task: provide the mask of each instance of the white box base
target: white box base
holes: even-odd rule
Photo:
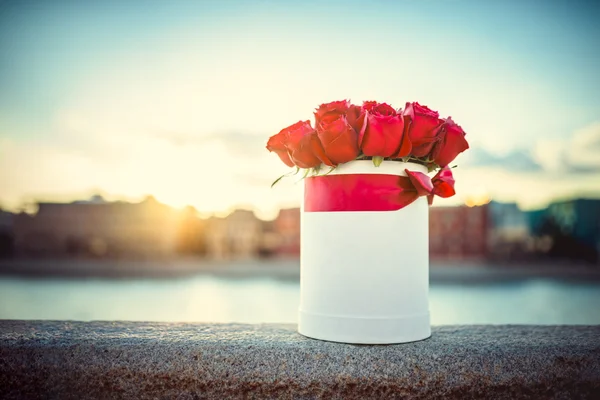
[[[301,212],[301,290],[298,327],[299,333],[308,337],[329,341],[360,344],[386,344],[412,342],[425,339],[431,336],[428,297],[429,286],[428,221],[429,208],[426,197],[420,197],[416,201],[397,211],[333,212],[305,212],[303,205]],[[353,174],[357,173],[388,174],[405,176],[404,168],[425,172],[427,168],[416,164],[385,161],[379,168],[374,167],[371,161],[355,161],[339,167],[330,174]]]
[[[298,333],[311,338],[335,342],[361,344],[394,344],[412,342],[426,339],[431,336],[430,321],[429,313],[425,314],[392,318],[369,318],[341,317],[306,313],[301,310],[299,314],[299,326]]]

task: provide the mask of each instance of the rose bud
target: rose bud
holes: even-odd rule
[[[469,148],[468,143],[465,138],[466,134],[461,127],[454,122],[450,117],[448,117],[440,129],[438,140],[432,151],[431,156],[434,162],[440,166],[445,167],[457,157],[457,155]]]
[[[359,146],[364,155],[376,157],[389,157],[397,154],[402,143],[404,122],[402,116],[398,114],[392,107],[385,103],[365,102],[362,108],[362,113],[366,114],[366,127],[363,132],[359,136]]]
[[[405,136],[408,132],[408,137],[412,145],[411,154],[416,157],[423,157],[429,155],[437,140],[438,131],[443,122],[439,117],[439,113],[419,104],[418,102],[406,103],[403,114],[405,125]]]
[[[350,106],[347,101],[339,101],[321,105],[315,113],[316,127],[317,133],[326,155],[334,165],[351,161],[355,159],[359,155],[358,142],[358,133],[349,123],[347,115]],[[350,118],[354,118],[354,109]]]
[[[280,158],[287,166],[292,167],[295,165],[290,158],[286,145],[288,138],[289,132],[289,128],[285,128],[277,134],[270,137],[267,144],[266,148],[271,152],[275,152]]]
[[[326,155],[316,132],[311,126],[309,121],[300,121],[283,130],[287,132],[287,138],[286,147],[291,160],[298,167],[307,169],[316,167],[322,163],[330,166],[334,165]]]

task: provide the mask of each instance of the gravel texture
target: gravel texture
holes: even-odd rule
[[[0,321],[0,399],[247,399],[260,398],[305,399],[392,399],[400,398],[493,399],[543,398],[547,399],[600,398],[600,326],[434,326],[432,337],[424,341],[399,345],[348,345],[309,339],[297,334],[295,325],[182,324],[116,322],[17,321]]]

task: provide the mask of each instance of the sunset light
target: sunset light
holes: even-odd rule
[[[600,387],[600,31],[600,0],[0,0],[0,398],[21,399],[393,399],[598,398]]]
[[[519,14],[500,14],[494,10],[500,5],[444,4],[426,11],[434,26],[418,23],[425,8],[381,2],[368,10],[353,2],[344,7],[344,21],[325,17],[338,6],[334,4],[314,6],[232,3],[214,7],[204,3],[182,3],[180,8],[148,7],[132,24],[124,19],[134,9],[116,2],[108,9],[81,3],[70,7],[67,15],[61,5],[16,9],[0,26],[0,36],[12,44],[0,47],[4,60],[10,60],[0,78],[0,205],[16,211],[25,200],[80,198],[100,191],[110,198],[135,199],[150,194],[174,206],[190,204],[204,211],[224,211],[242,203],[272,214],[281,206],[298,203],[299,188],[288,182],[271,191],[271,176],[286,172],[264,149],[267,137],[299,119],[312,119],[311,110],[322,102],[343,98],[358,101],[377,98],[402,108],[403,101],[416,99],[436,109],[444,109],[464,126],[476,151],[458,157],[459,194],[464,198],[474,195],[469,188],[480,183],[480,166],[503,178],[494,182],[492,196],[516,201],[527,208],[543,206],[556,195],[574,195],[573,179],[579,191],[598,193],[595,152],[574,160],[586,173],[552,169],[566,143],[597,140],[598,81],[593,68],[599,57],[588,43],[597,28],[585,23],[572,30],[539,23],[540,38],[518,35],[525,25],[516,22],[512,33],[485,28],[506,21],[528,21],[531,14],[570,20],[585,15],[582,10],[523,6]],[[526,189],[542,182],[552,187],[552,194]],[[526,41],[538,40],[536,52],[531,52]],[[331,46],[326,38],[333,36],[344,39]],[[563,71],[575,69],[566,85]],[[454,20],[441,18],[452,7]],[[480,156],[482,152],[493,155],[496,161]],[[74,36],[68,33],[87,25]],[[360,49],[360,57],[347,57]],[[472,19],[472,13],[486,18]]]

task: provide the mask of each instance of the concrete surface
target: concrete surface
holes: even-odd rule
[[[238,398],[325,399],[394,399],[398,398],[491,399],[541,398],[548,399],[600,398],[600,326],[436,326],[430,339],[409,344],[372,346],[339,344],[308,339],[297,334],[294,325],[178,324],[103,322],[0,321],[0,398],[7,399],[234,399]]]

